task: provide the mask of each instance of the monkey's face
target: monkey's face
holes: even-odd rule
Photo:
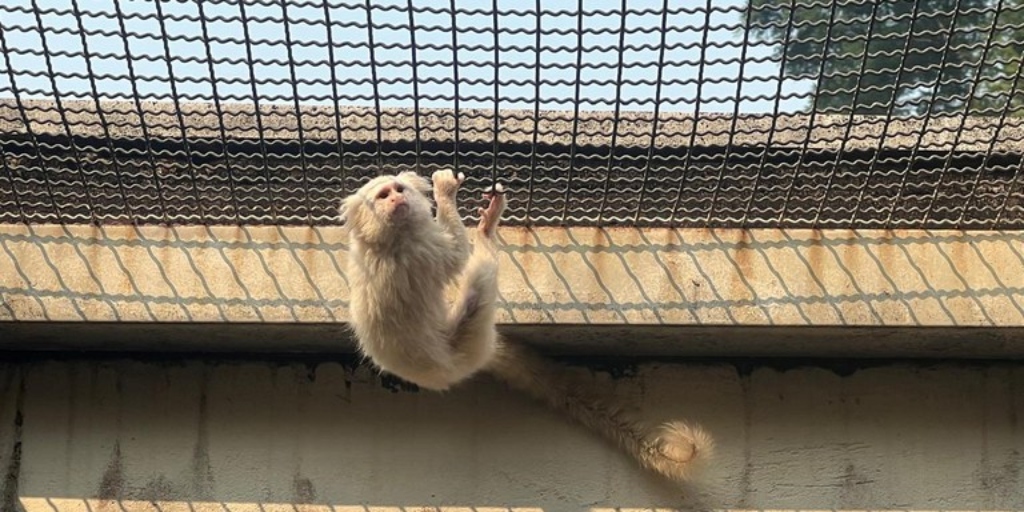
[[[396,229],[409,226],[418,222],[429,222],[431,218],[430,182],[410,171],[396,176],[381,176],[373,179],[344,201],[341,208],[341,214],[351,235],[368,241],[379,240],[391,236],[397,236],[401,231]]]

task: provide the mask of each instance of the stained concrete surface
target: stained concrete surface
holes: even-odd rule
[[[624,228],[501,228],[500,322],[518,324],[793,326],[1024,327],[1024,236],[1019,232],[978,232],[915,230],[641,229]],[[344,322],[347,316],[346,243],[340,228],[257,226],[97,226],[0,224],[0,321],[235,322]]]
[[[1024,351],[1024,237],[1021,233],[906,230],[646,229],[620,228],[503,228],[498,320],[506,331],[554,351],[654,356],[716,356],[1023,357]],[[0,349],[143,350],[330,352],[351,350],[346,331],[348,289],[344,235],[335,227],[225,226],[71,226],[0,224]]]
[[[717,461],[694,482],[678,488],[636,468],[630,460],[599,439],[483,377],[445,395],[406,390],[365,370],[337,362],[304,364],[275,361],[120,360],[9,361],[0,366],[0,459],[13,478],[0,482],[8,499],[28,511],[344,511],[445,509],[450,510],[627,510],[658,507],[689,510],[1024,510],[1023,433],[1019,422],[1024,410],[1024,369],[1020,365],[906,364],[871,367],[840,373],[816,367],[773,368],[653,363],[592,373],[599,386],[634,399],[652,419],[685,418],[700,421],[718,440]],[[14,442],[20,443],[19,464],[11,464]],[[19,429],[13,419],[20,413],[25,424]]]

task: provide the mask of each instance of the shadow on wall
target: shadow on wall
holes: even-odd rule
[[[1017,326],[1024,323],[1024,232],[755,230],[544,228],[531,229],[509,228],[500,232],[505,248],[501,278],[501,322],[524,324],[583,324],[823,326]],[[343,234],[336,227],[218,226],[36,226],[0,225],[0,320],[191,322],[344,322],[348,295]]]
[[[177,501],[102,500],[96,499],[37,498],[21,498],[21,506],[24,512],[211,512],[448,512],[545,512],[537,507],[468,506],[447,506],[443,507],[423,506],[351,505],[327,505],[272,503],[249,503]],[[608,509],[608,512],[615,510],[628,511],[630,509]]]
[[[161,512],[207,510],[301,511],[378,505],[406,510],[435,507],[511,510],[618,510],[664,508],[691,510],[1024,510],[1024,435],[1018,422],[1024,411],[1024,365],[897,365],[873,367],[842,375],[819,368],[737,368],[727,365],[647,364],[591,373],[598,386],[635,401],[651,420],[691,419],[712,431],[719,445],[715,461],[691,483],[679,487],[637,468],[629,457],[556,415],[482,377],[448,394],[416,392],[379,378],[364,368],[331,363],[161,361],[32,361],[0,365],[0,464],[8,470],[0,495],[40,510],[151,510]]]

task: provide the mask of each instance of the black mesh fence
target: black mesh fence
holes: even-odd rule
[[[717,1],[517,2],[143,1],[10,1],[0,3],[0,223],[331,224],[339,198],[376,173],[454,167],[470,176],[465,210],[468,216],[479,193],[499,179],[511,189],[509,223],[540,225],[859,227],[1014,229],[1024,228],[1024,95],[1020,78],[1024,41],[1024,1],[934,0],[879,2],[728,0]]]

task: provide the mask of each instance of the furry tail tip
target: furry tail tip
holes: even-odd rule
[[[711,436],[701,427],[680,422],[668,422],[662,424],[647,436],[648,440],[647,444],[649,448],[641,459],[642,464],[649,468],[674,480],[680,481],[685,480],[702,464],[712,457],[714,448],[714,442]]]

